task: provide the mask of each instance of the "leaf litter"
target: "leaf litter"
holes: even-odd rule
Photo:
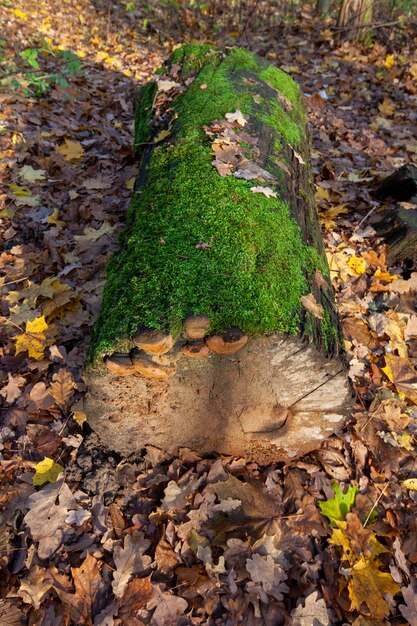
[[[0,603],[0,624],[91,624],[98,625],[249,624],[415,624],[417,555],[415,434],[417,374],[416,273],[404,266],[387,267],[387,252],[372,226],[375,209],[391,210],[393,205],[379,206],[371,194],[370,179],[380,178],[417,155],[414,131],[417,64],[412,31],[403,39],[401,56],[377,40],[370,49],[334,42],[325,25],[304,15],[303,25],[289,26],[285,37],[261,29],[250,44],[258,53],[266,50],[299,79],[306,94],[313,131],[313,168],[328,257],[344,331],[351,378],[358,398],[355,409],[343,432],[325,442],[320,450],[290,464],[262,468],[248,460],[232,458],[204,459],[185,449],[177,459],[150,448],[144,456],[126,460],[103,448],[88,427],[88,418],[75,404],[85,389],[81,376],[86,342],[100,302],[106,258],[114,248],[127,207],[137,166],[133,160],[131,100],[137,82],[145,82],[161,63],[176,36],[161,48],[159,37],[131,27],[129,11],[113,5],[103,13],[88,6],[25,1],[6,8],[11,46],[5,50],[6,60],[15,63],[14,50],[23,52],[22,29],[35,46],[44,33],[44,47],[37,57],[46,76],[61,71],[57,64],[62,50],[75,50],[82,69],[37,98],[4,84],[1,116],[2,170],[5,180],[0,217],[4,246],[0,256],[2,307],[0,469],[1,562],[3,599]],[[246,120],[240,111],[231,111],[207,128],[218,173],[255,181],[253,191],[273,197],[271,176],[257,161],[257,140],[245,131]],[[172,80],[158,81],[163,97],[179,87],[172,67]],[[312,297],[304,305],[321,316]]]

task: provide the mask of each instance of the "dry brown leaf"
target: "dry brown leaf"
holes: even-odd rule
[[[385,356],[385,360],[386,366],[382,369],[390,380],[395,386],[398,392],[404,394],[408,399],[417,404],[417,372],[411,362],[407,359],[387,353]]]
[[[21,389],[26,383],[26,379],[20,376],[13,377],[9,372],[8,375],[8,381],[7,385],[3,387],[0,391],[0,396],[4,397],[8,404],[12,404],[20,397],[22,393]]]
[[[315,298],[313,292],[307,295],[301,296],[301,304],[311,313],[318,319],[323,319],[324,311],[322,305],[317,302]]]
[[[20,587],[17,593],[23,600],[27,604],[32,605],[36,610],[40,608],[42,602],[49,590],[53,585],[53,581],[46,570],[36,565],[32,565],[32,566],[27,577],[22,579],[21,582]]]
[[[74,391],[75,383],[70,372],[66,368],[61,368],[58,372],[54,374],[49,390],[50,394],[53,398],[58,406],[62,409],[66,406]]]
[[[79,626],[91,626],[94,615],[93,610],[94,605],[101,590],[104,586],[100,573],[101,564],[89,553],[79,568],[71,568],[72,575],[75,587],[75,593],[70,593],[64,590],[59,586],[54,587],[62,602],[68,606],[73,623]]]
[[[117,538],[121,538],[125,525],[125,521],[121,510],[119,506],[115,503],[111,503],[109,507],[109,513],[114,532]]]
[[[144,538],[144,533],[137,532],[132,535],[125,535],[123,547],[119,544],[114,547],[114,556],[115,570],[113,574],[113,580],[112,584],[113,592],[116,598],[121,598],[124,594],[127,585],[134,574],[143,573],[150,566],[152,559],[148,556],[143,554],[149,547],[151,543],[149,540]]]

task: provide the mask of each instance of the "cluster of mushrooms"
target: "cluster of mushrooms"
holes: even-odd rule
[[[109,356],[104,356],[104,363],[109,371],[119,376],[125,376],[137,374],[148,379],[164,380],[174,375],[177,367],[164,356],[174,347],[174,339],[171,334],[162,331],[151,329],[141,329],[133,335],[132,340],[135,346],[129,353],[122,353],[116,352]],[[244,347],[249,338],[238,329],[232,328],[222,333],[209,336],[206,336],[210,327],[210,319],[205,315],[197,315],[186,318],[184,325],[184,340],[180,339],[177,343],[178,351],[187,358],[198,359],[208,357],[210,353],[221,355],[232,355]]]

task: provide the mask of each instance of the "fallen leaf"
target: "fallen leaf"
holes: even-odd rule
[[[401,590],[405,603],[399,605],[399,609],[402,615],[407,621],[410,626],[417,626],[417,586],[414,580],[406,587],[402,587]]]
[[[322,305],[317,302],[312,292],[307,295],[301,296],[300,300],[302,305],[311,313],[318,319],[323,319],[324,311]]]
[[[337,483],[333,483],[332,486],[335,494],[334,498],[331,498],[325,501],[317,502],[323,515],[327,517],[333,527],[337,527],[339,521],[345,521],[347,515],[351,510],[354,504],[358,488],[356,485],[348,487],[345,494]]]
[[[56,463],[51,458],[45,457],[42,461],[35,465],[35,473],[32,479],[32,484],[35,486],[40,486],[47,482],[52,483],[56,482],[60,473],[64,470],[64,467]]]
[[[115,569],[113,576],[112,589],[116,598],[122,597],[125,591],[127,585],[134,574],[142,573],[146,571],[152,562],[152,558],[143,554],[151,544],[149,540],[144,538],[144,534],[138,531],[132,535],[125,535],[124,541],[124,545],[116,545],[114,549],[114,557]]]
[[[329,626],[335,623],[335,619],[334,612],[330,609],[328,609],[323,598],[318,598],[319,592],[315,591],[302,600],[300,600],[296,608],[291,611],[292,623],[291,621],[292,626]]]
[[[25,603],[33,606],[35,610],[39,609],[42,602],[53,585],[53,581],[51,576],[49,576],[47,570],[44,569],[35,564],[30,569],[28,576],[22,579],[20,585],[17,595],[22,598]]]
[[[382,369],[389,379],[394,385],[399,393],[402,393],[415,404],[417,404],[417,372],[412,364],[408,359],[388,353],[385,353],[385,361],[386,365]]]
[[[267,187],[264,187],[259,186],[255,187],[251,187],[250,190],[254,193],[260,193],[264,194],[267,198],[276,197],[277,197],[277,193],[275,192],[271,189]]]
[[[45,316],[41,316],[32,321],[28,321],[26,324],[26,332],[18,337],[16,343],[16,354],[27,351],[29,356],[30,357],[39,360],[43,358],[45,348],[47,347],[47,339],[44,331],[48,329],[48,325],[45,320]]]
[[[357,275],[361,275],[365,273],[366,271],[366,262],[363,258],[352,255],[348,260],[348,265]]]
[[[91,626],[92,622],[93,609],[100,591],[103,592],[104,584],[100,574],[100,568],[101,564],[89,553],[79,568],[70,568],[74,582],[75,588],[74,594],[64,590],[59,586],[55,586],[55,590],[62,602],[68,606],[73,623],[82,626]]]
[[[64,144],[56,147],[55,151],[62,156],[66,161],[73,162],[79,162],[84,154],[84,149],[79,142],[74,141],[69,139],[65,139]]]
[[[402,482],[402,485],[406,488],[415,491],[417,491],[417,478],[410,478],[412,479],[407,479]]]
[[[66,406],[74,391],[75,383],[69,371],[62,367],[58,372],[54,374],[51,382],[49,391],[51,396],[52,396],[59,407],[63,408]]]
[[[8,404],[12,404],[20,397],[22,393],[21,389],[26,383],[26,379],[20,376],[13,377],[9,372],[8,375],[8,381],[7,385],[3,387],[0,391],[0,396],[4,397]]]
[[[41,169],[35,170],[32,166],[24,165],[20,170],[19,174],[29,182],[31,183],[40,181],[45,180],[46,175],[46,171]]]
[[[388,593],[393,594],[397,593],[400,589],[399,585],[392,578],[391,574],[383,572],[379,569],[381,565],[379,561],[375,561],[361,556],[351,569],[351,577],[348,584],[349,595],[351,602],[351,610],[358,610],[360,613],[364,611],[363,605],[367,606],[365,610],[373,618],[381,620],[385,618],[390,612],[390,607],[382,595]]]
[[[70,509],[75,509],[77,505],[68,486],[64,482],[64,478],[60,478],[56,483],[47,485],[41,490],[31,495],[28,500],[29,511],[24,518],[24,522],[28,527],[33,540],[39,542],[38,550],[38,554],[41,559],[48,559],[58,548],[61,544],[65,532],[68,538],[71,534],[72,528],[66,524],[65,520],[68,515]]]
[[[233,113],[226,113],[225,117],[229,122],[234,123],[242,127],[244,127],[248,122],[244,117],[240,110],[237,110]]]

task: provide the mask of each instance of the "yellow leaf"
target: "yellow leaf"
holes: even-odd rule
[[[417,478],[410,478],[412,479],[407,479],[402,482],[402,485],[406,488],[415,491],[417,491]]]
[[[60,146],[56,147],[56,152],[62,155],[65,160],[71,162],[76,162],[80,161],[84,153],[84,150],[80,143],[73,141],[69,139],[65,139],[65,143]]]
[[[365,273],[366,269],[366,262],[364,258],[353,256],[350,257],[348,261],[348,265],[357,275],[361,275]]]
[[[415,63],[409,67],[409,72],[414,80],[417,80],[417,63]]]
[[[26,21],[28,20],[28,18],[27,14],[18,9],[14,9],[13,14],[14,12],[15,16],[20,18]]]
[[[26,332],[18,337],[16,343],[16,354],[27,351],[30,357],[34,358],[36,360],[42,360],[46,344],[46,336],[44,332],[48,327],[44,316],[41,316],[32,321],[27,321],[26,326]]]
[[[133,190],[135,181],[136,179],[137,178],[133,177],[128,180],[127,180],[126,184],[126,188],[129,190]]]
[[[394,55],[388,53],[384,61],[384,65],[388,70],[392,68],[395,64],[395,60]]]
[[[170,134],[170,129],[166,129],[164,130],[163,130],[155,137],[154,142],[155,144],[160,142],[167,138]]]
[[[329,190],[318,186],[316,186],[316,188],[315,197],[317,201],[322,200],[330,201],[330,197]]]
[[[51,458],[45,457],[42,461],[35,465],[35,474],[32,479],[33,483],[33,486],[38,486],[42,485],[47,482],[54,483],[56,482],[59,475],[65,468],[56,463]]]
[[[59,212],[57,208],[55,208],[52,214],[48,216],[47,220],[49,224],[55,225],[60,226],[58,225],[62,225],[65,223],[63,221],[59,219]]]
[[[17,185],[16,183],[11,183],[9,186],[10,190],[15,196],[29,197],[32,195],[30,190],[26,187]]]
[[[85,421],[87,421],[87,416],[85,412],[83,411],[78,410],[74,410],[72,416],[73,418],[81,428]]]
[[[385,366],[382,370],[394,385],[399,393],[402,393],[415,404],[417,404],[417,373],[412,363],[408,359],[388,353],[385,356]]]
[[[390,607],[384,598],[382,594],[389,593],[395,594],[400,590],[399,585],[392,578],[391,574],[380,571],[380,562],[371,558],[366,558],[362,556],[351,569],[352,574],[348,585],[349,595],[351,602],[351,609],[370,614],[371,618],[382,620],[390,613]],[[363,605],[368,608],[364,612]]]
[[[379,104],[378,109],[381,114],[385,116],[389,117],[393,115],[395,111],[395,105],[393,101],[388,98],[385,98],[382,103]]]

